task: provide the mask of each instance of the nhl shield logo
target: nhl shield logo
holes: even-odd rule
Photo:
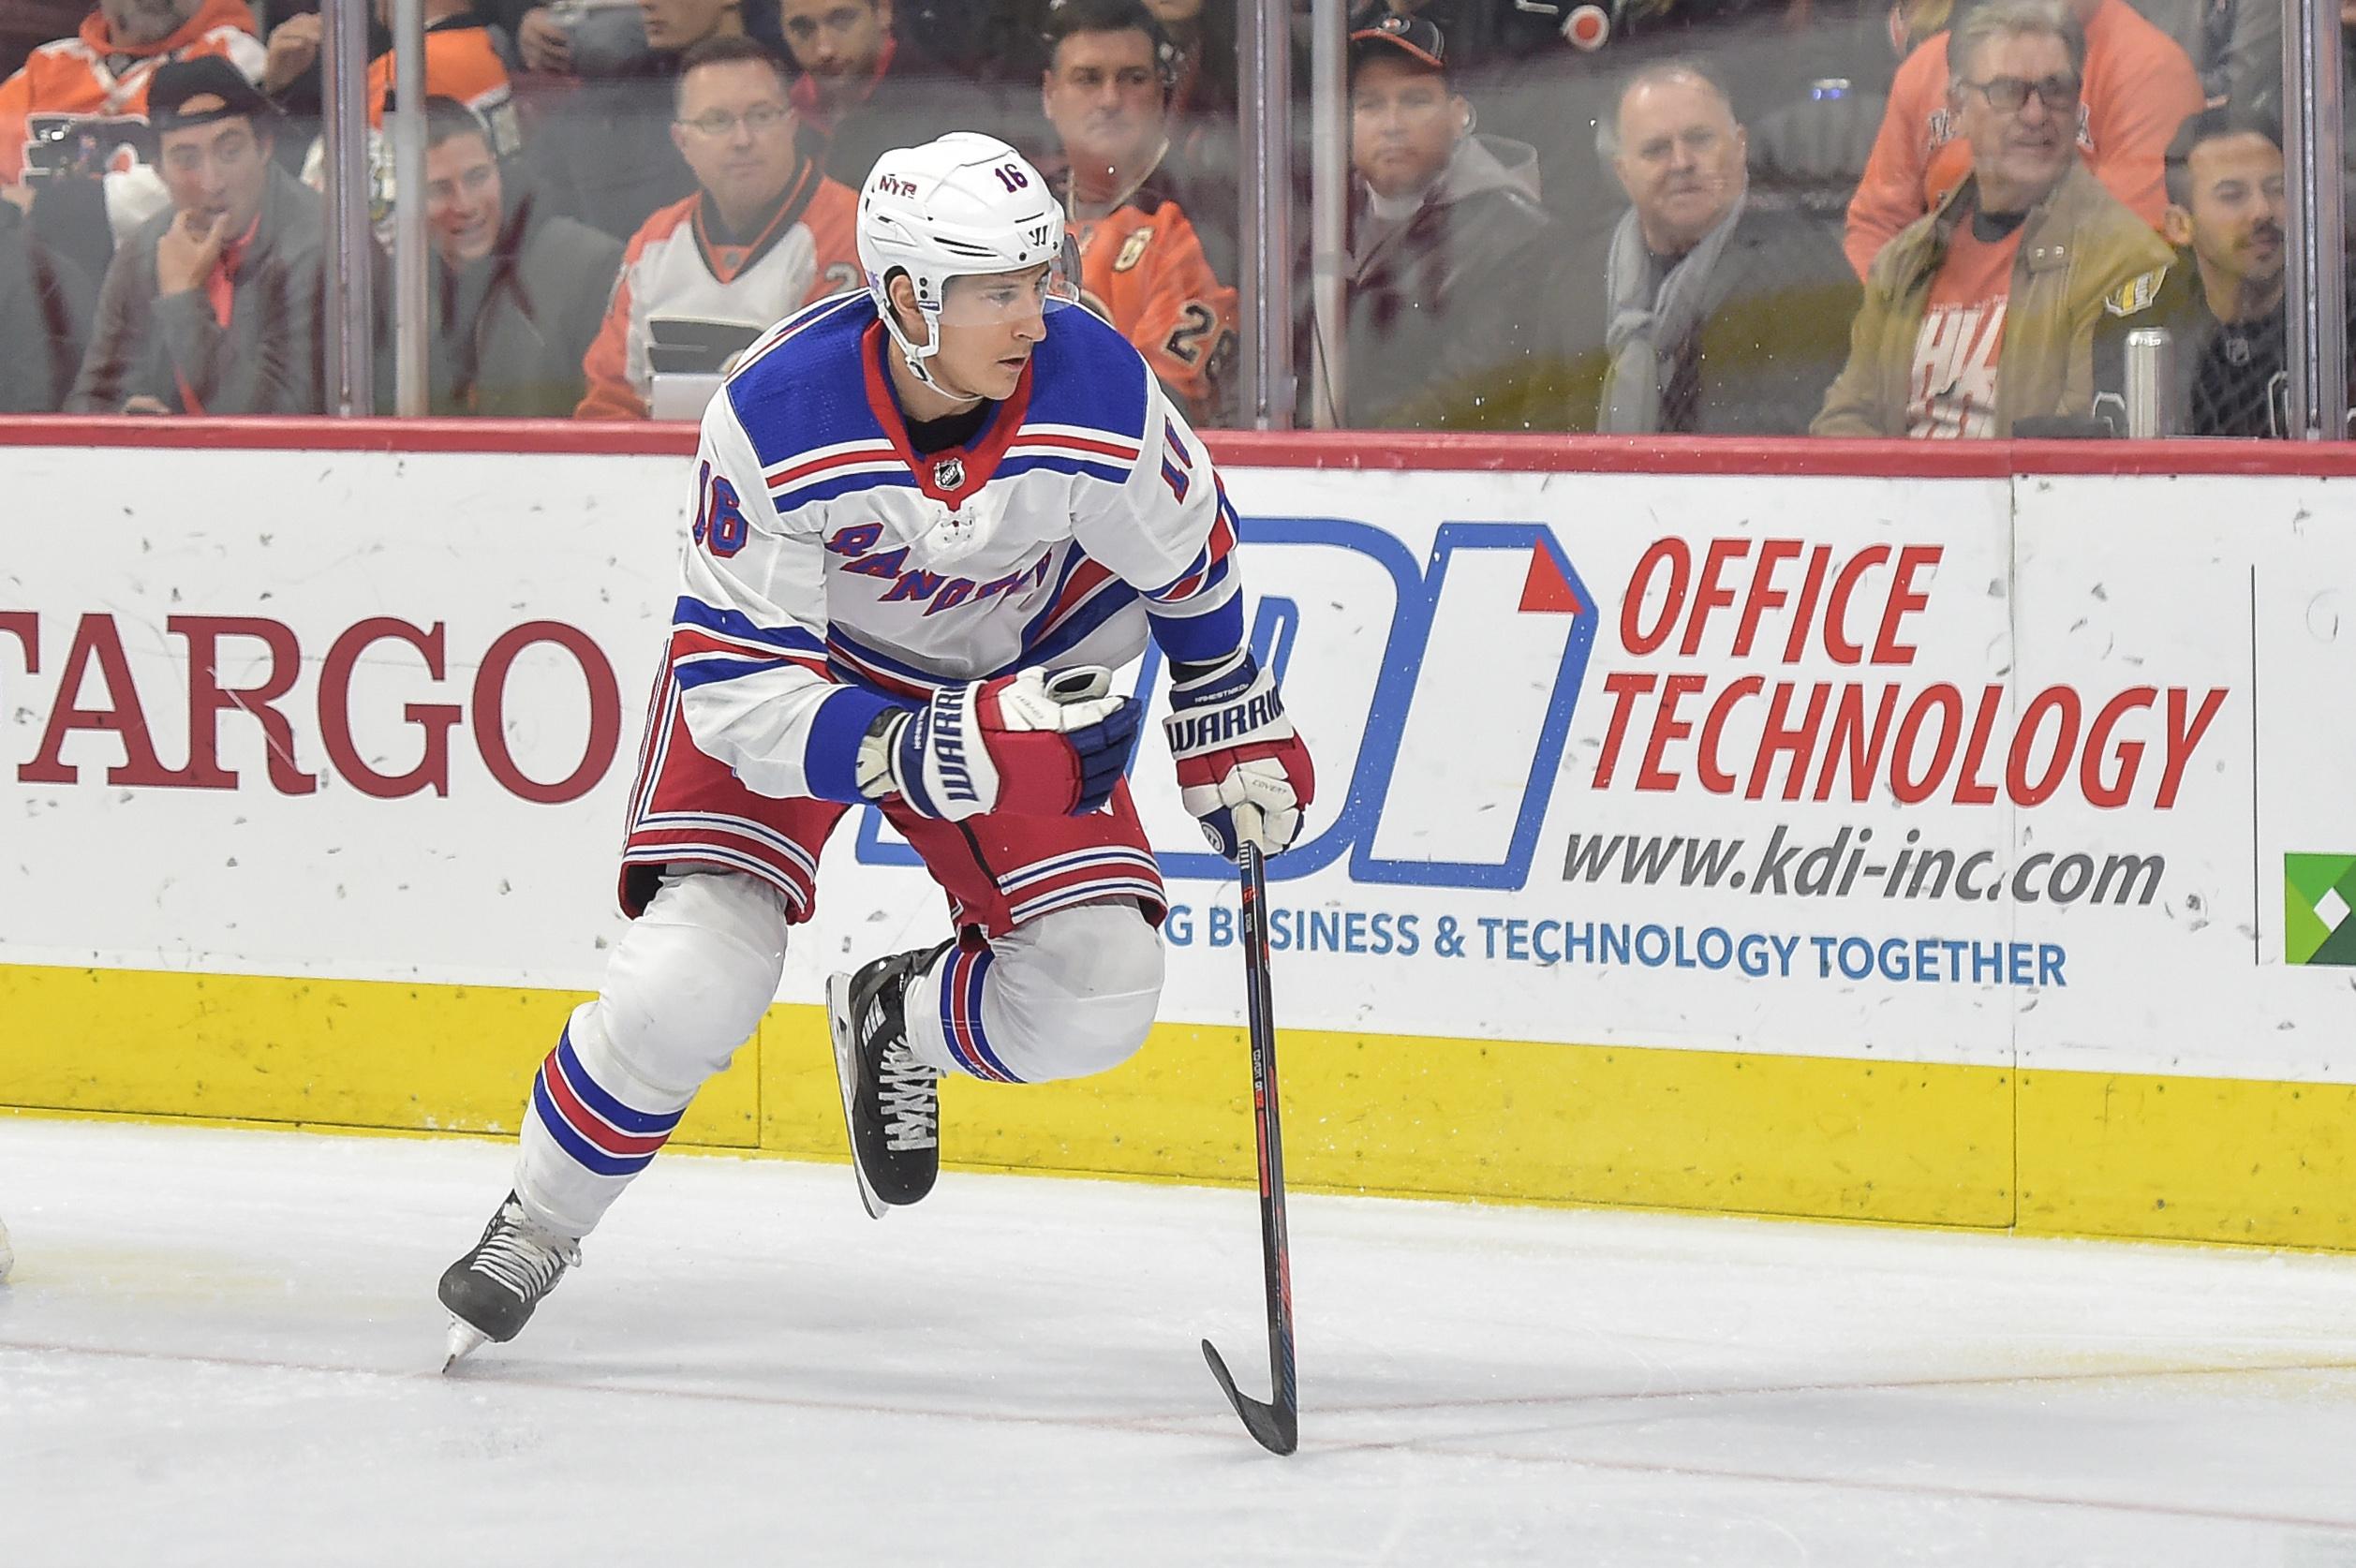
[[[937,464],[933,471],[933,477],[936,486],[944,490],[954,491],[962,487],[967,477],[962,459],[951,457],[942,460]]]

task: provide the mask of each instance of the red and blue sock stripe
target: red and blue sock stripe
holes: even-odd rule
[[[1022,1082],[1003,1064],[989,1043],[984,1025],[983,999],[985,980],[995,958],[990,949],[957,949],[944,967],[941,983],[941,1021],[948,1046],[960,1066],[970,1074],[988,1081],[1007,1083]]]
[[[650,1113],[632,1109],[593,1081],[571,1046],[568,1028],[535,1077],[532,1102],[543,1126],[568,1156],[595,1175],[628,1177],[644,1169],[668,1139],[684,1112]]]

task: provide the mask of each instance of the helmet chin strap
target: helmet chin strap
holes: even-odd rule
[[[880,314],[890,336],[900,351],[904,362],[911,375],[922,384],[938,389],[938,383],[925,362],[938,350],[938,328],[936,324],[930,342],[921,345],[913,341],[902,328],[897,318],[897,309],[887,304]]]
[[[939,346],[939,323],[933,320],[931,341],[921,345],[912,341],[899,324],[896,310],[882,313],[887,332],[899,349],[909,372],[919,383],[954,401],[964,403],[977,403],[985,400],[983,394],[952,385],[926,362],[937,353]]]

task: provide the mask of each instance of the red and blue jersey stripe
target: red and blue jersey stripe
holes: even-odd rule
[[[684,595],[675,603],[668,658],[672,673],[682,688],[690,688],[774,669],[780,661],[798,664],[820,675],[826,674],[825,646],[814,634],[796,627],[772,628],[758,625],[741,612],[719,608]]]

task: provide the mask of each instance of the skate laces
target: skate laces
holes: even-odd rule
[[[878,1068],[879,1104],[885,1129],[887,1147],[896,1150],[929,1149],[937,1146],[938,1072],[916,1058],[903,1036],[891,1042],[881,1054]]]
[[[536,1302],[570,1267],[580,1264],[579,1243],[546,1231],[529,1221],[519,1204],[511,1203],[503,1208],[478,1248],[469,1266],[500,1283],[526,1302]]]

